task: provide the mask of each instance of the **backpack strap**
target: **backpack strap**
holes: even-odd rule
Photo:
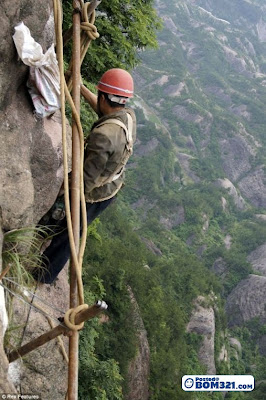
[[[98,125],[97,124],[97,128],[100,126],[111,123],[115,124],[123,128],[126,134],[126,136],[127,144],[126,144],[128,151],[134,152],[133,151],[133,120],[130,114],[128,113],[127,112],[128,125],[128,129],[126,126],[123,122],[115,118],[111,118],[105,121]]]
[[[132,155],[133,151],[133,121],[132,117],[128,112],[127,115],[128,129],[126,126],[123,122],[115,118],[110,118],[98,125],[97,124],[97,128],[103,125],[108,124],[115,124],[123,128],[124,131],[126,136],[126,144],[124,153],[120,162],[113,173],[105,180],[101,184],[101,186],[106,185],[104,184],[110,183],[118,179],[122,174],[124,172],[125,166],[130,156]]]

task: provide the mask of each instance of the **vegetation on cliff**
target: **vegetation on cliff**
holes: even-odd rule
[[[261,187],[264,191],[265,99],[265,43],[259,40],[253,29],[264,11],[258,2],[244,2],[240,0],[221,9],[218,1],[200,2],[167,1],[166,5],[156,2],[164,18],[164,28],[158,37],[160,46],[157,50],[137,52],[156,43],[155,30],[159,28],[160,22],[153,8],[153,1],[140,1],[110,2],[102,0],[97,25],[101,38],[92,47],[83,64],[83,77],[94,84],[103,72],[110,67],[135,67],[141,59],[142,64],[134,71],[137,93],[134,103],[138,119],[138,141],[127,172],[127,184],[115,205],[90,227],[84,271],[85,296],[90,301],[103,296],[109,305],[107,322],[101,323],[94,321],[87,325],[81,335],[80,356],[80,399],[122,399],[127,391],[127,366],[136,353],[136,333],[133,328],[132,309],[128,292],[130,285],[138,302],[147,333],[151,353],[150,400],[158,400],[223,398],[220,393],[189,394],[182,391],[180,385],[182,374],[206,373],[206,367],[199,362],[198,354],[202,336],[185,332],[195,297],[214,293],[213,305],[216,315],[216,360],[217,373],[253,373],[258,380],[263,376],[265,357],[257,352],[255,345],[257,338],[251,325],[228,332],[240,340],[243,346],[243,355],[229,360],[219,361],[219,351],[225,343],[226,319],[223,312],[223,301],[239,281],[248,276],[252,269],[246,258],[248,253],[264,242],[266,226],[254,218],[258,208],[263,214],[266,204],[261,192],[249,190],[249,179],[262,167]],[[245,196],[245,209],[239,209],[228,190],[216,186],[214,181],[228,177]],[[252,393],[227,393],[227,399],[263,399],[263,384]],[[82,104],[83,123],[88,126],[94,118]],[[214,267],[217,260],[224,261],[221,275]],[[72,2],[66,1],[63,5],[68,9]],[[70,22],[66,17],[65,24],[66,29]],[[260,337],[265,333],[260,325]]]

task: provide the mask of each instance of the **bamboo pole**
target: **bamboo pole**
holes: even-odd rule
[[[16,360],[21,357],[22,357],[53,339],[62,334],[66,334],[72,332],[69,328],[64,325],[59,325],[46,333],[17,349],[11,352],[7,357],[10,363]],[[103,311],[107,309],[107,306],[105,302],[98,301],[95,305],[92,306],[87,309],[82,311],[76,315],[75,322],[77,325],[88,320],[93,318]]]
[[[77,255],[79,251],[80,229],[80,146],[80,142],[78,128],[73,116],[72,121],[72,162],[71,185],[71,214],[74,238]],[[80,25],[81,21],[80,14],[80,4],[75,0],[73,2],[73,53],[72,57],[73,61],[72,75],[73,83],[72,98],[78,114],[80,113]],[[78,357],[79,335],[79,331],[74,331],[72,335],[69,339],[69,357],[68,380],[68,400],[77,400],[78,396]],[[74,264],[71,259],[70,266],[70,308],[75,308],[78,304],[77,281],[76,271]]]

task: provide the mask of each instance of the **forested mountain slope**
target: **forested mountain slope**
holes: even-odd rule
[[[192,1],[156,1],[156,8],[165,25],[158,35],[159,49],[140,53],[142,64],[134,71],[137,93],[134,103],[138,117],[138,137],[133,158],[127,172],[127,184],[116,206],[121,219],[127,218],[127,224],[133,227],[135,239],[128,240],[125,228],[117,229],[115,242],[121,240],[117,254],[121,268],[114,270],[118,280],[130,283],[137,298],[147,331],[151,354],[150,399],[192,399],[223,398],[221,393],[192,395],[180,391],[180,379],[183,374],[204,372],[241,374],[252,373],[259,383],[253,393],[227,393],[226,399],[264,399],[265,387],[263,381],[265,374],[265,234],[266,182],[265,178],[266,22],[266,8],[262,1]],[[102,234],[112,234],[111,226],[105,231],[109,218],[113,218],[110,210],[101,226]],[[148,256],[142,246],[137,250],[138,258],[134,256],[136,249],[132,244],[138,237],[148,250]],[[96,262],[92,254],[88,260]]]

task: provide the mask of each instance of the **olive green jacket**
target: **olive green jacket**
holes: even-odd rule
[[[124,154],[126,143],[126,137],[124,129],[114,123],[108,123],[104,124],[104,122],[114,118],[120,120],[127,126],[127,113],[130,114],[133,120],[133,130],[132,134],[134,143],[136,139],[136,119],[134,111],[128,108],[125,108],[120,111],[104,116],[97,121],[93,126],[85,145],[84,164],[84,186],[86,202],[92,203],[106,200],[115,196],[122,186],[124,181],[124,173],[116,180],[109,183],[103,184],[106,180],[118,167]]]

